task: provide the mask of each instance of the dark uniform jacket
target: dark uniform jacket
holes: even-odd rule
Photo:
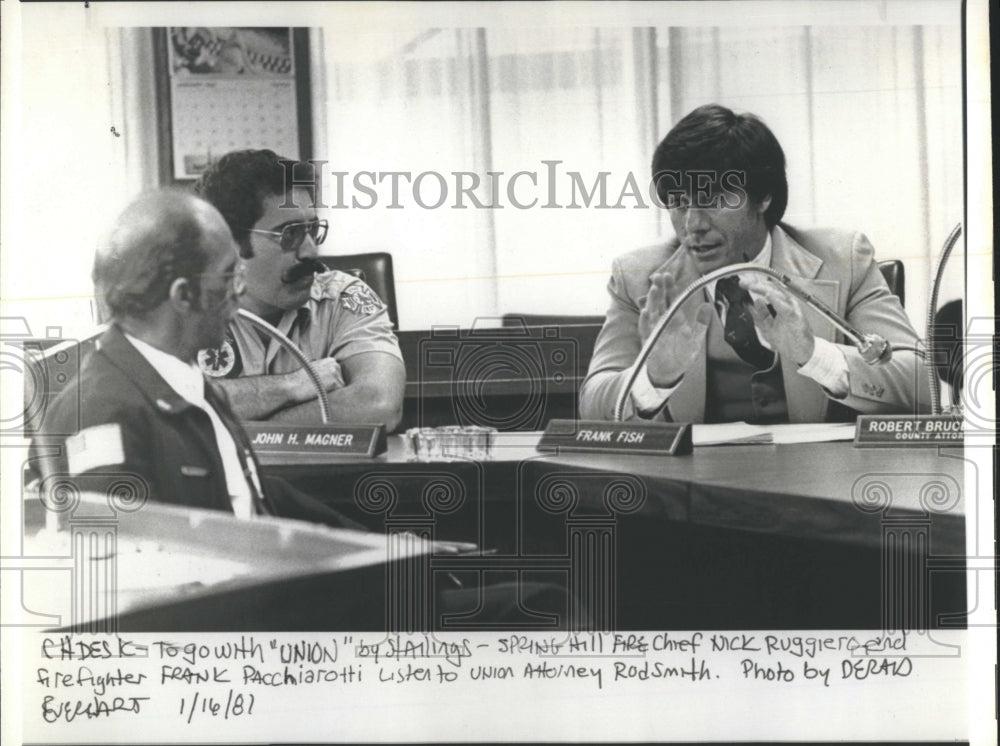
[[[100,338],[97,349],[82,364],[79,386],[67,386],[48,407],[40,433],[32,443],[33,468],[42,476],[42,490],[58,489],[61,483],[82,491],[117,494],[118,498],[141,502],[145,500],[232,512],[223,464],[209,416],[174,391],[115,325]],[[231,410],[223,394],[207,382],[205,394],[234,439],[257,512],[349,528],[362,527],[276,477],[259,479],[260,469],[246,435]]]
[[[42,475],[42,489],[59,490],[60,483],[73,489],[114,494],[118,503],[147,499],[167,503],[232,512],[222,461],[208,414],[179,396],[115,326],[101,337],[98,349],[86,359],[81,370],[79,387],[69,385],[49,406],[40,435],[32,442],[33,468]],[[473,613],[494,623],[523,623],[526,608],[557,616],[565,623],[568,601],[565,590],[545,583],[523,582],[463,588],[435,587],[435,613],[466,615]],[[247,438],[221,393],[208,384],[205,394],[233,436],[259,512],[364,531],[363,527],[277,478],[256,479],[259,468]],[[323,607],[323,629],[384,630],[386,589],[375,583]],[[74,392],[82,394],[78,403]]]

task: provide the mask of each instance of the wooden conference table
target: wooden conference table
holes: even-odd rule
[[[850,442],[697,447],[692,455],[674,457],[538,452],[538,433],[501,433],[491,461],[407,462],[400,437],[390,436],[387,454],[371,459],[330,458],[326,463],[288,463],[288,457],[263,457],[264,469],[283,477],[375,530],[413,530],[441,539],[473,541],[493,554],[469,557],[432,557],[434,573],[481,574],[486,580],[533,579],[561,582],[582,598],[598,624],[623,629],[859,629],[951,627],[966,625],[964,463],[960,448],[855,448]]]

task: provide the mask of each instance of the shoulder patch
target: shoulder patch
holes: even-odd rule
[[[75,435],[68,437],[65,442],[68,470],[71,477],[97,468],[125,464],[124,448],[120,425],[116,423],[107,423],[83,429]]]
[[[332,270],[316,275],[311,290],[311,298],[317,302],[327,299],[336,300],[347,287],[358,282],[358,278],[349,273],[338,270]]]
[[[357,315],[366,316],[372,315],[384,309],[385,305],[369,286],[360,281],[358,281],[343,290],[340,297],[341,305],[348,310]]]
[[[238,348],[228,334],[221,347],[203,349],[198,352],[197,359],[199,367],[204,374],[212,378],[237,377],[242,370]]]

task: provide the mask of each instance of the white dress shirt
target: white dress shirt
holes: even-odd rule
[[[819,337],[814,337],[814,351],[810,359],[798,368],[798,373],[816,381],[835,398],[843,398],[849,392],[848,365],[843,353],[835,344]],[[631,392],[632,402],[636,409],[643,412],[654,412],[661,408],[680,382],[669,388],[659,388],[653,385],[644,364],[636,379]],[[768,231],[764,245],[760,252],[747,263],[770,268],[772,254],[772,240]],[[713,280],[702,288],[709,298],[714,300],[717,280]],[[760,337],[761,345],[770,350],[770,346],[764,338]],[[721,320],[725,322],[725,309]]]
[[[234,439],[215,410],[205,398],[205,379],[196,363],[186,363],[174,356],[162,351],[135,337],[126,333],[125,337],[178,395],[207,414],[212,424],[224,469],[227,487],[235,516],[247,520],[253,518],[254,512],[251,490],[243,471]]]

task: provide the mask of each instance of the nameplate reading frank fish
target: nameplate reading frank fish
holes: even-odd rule
[[[358,456],[375,456],[387,450],[384,426],[380,424],[320,425],[305,426],[297,425],[277,425],[260,422],[248,422],[245,427],[254,450],[258,454],[304,454]]]
[[[692,453],[691,425],[674,423],[649,423],[560,420],[551,420],[537,445],[538,450],[580,451],[656,455],[685,455]]]

